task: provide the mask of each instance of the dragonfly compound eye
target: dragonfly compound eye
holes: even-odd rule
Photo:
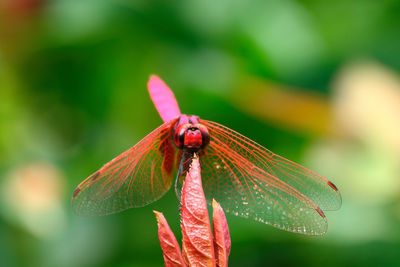
[[[190,124],[185,124],[178,126],[175,131],[174,138],[174,142],[176,147],[180,149],[183,149],[184,146],[185,134],[190,126]]]
[[[203,124],[198,124],[197,126],[199,130],[201,133],[202,139],[202,143],[201,148],[205,148],[209,143],[210,141],[210,137],[209,132],[206,126],[202,125]]]
[[[200,124],[192,124],[187,130],[185,133],[184,144],[184,148],[196,151],[208,145],[209,141],[210,140],[208,131],[206,127]]]
[[[196,151],[207,146],[210,140],[209,133],[207,129],[204,125],[198,124],[184,124],[177,127],[175,131],[174,138],[174,142],[177,148],[182,149],[186,149]]]

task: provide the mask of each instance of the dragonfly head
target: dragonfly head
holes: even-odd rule
[[[210,140],[210,136],[207,127],[206,127],[198,122],[198,118],[194,116],[191,116],[196,118],[192,120],[189,119],[183,123],[179,122],[178,123],[174,135],[174,142],[177,148],[181,149],[185,149],[193,151],[197,151],[200,149],[204,148],[208,145]]]

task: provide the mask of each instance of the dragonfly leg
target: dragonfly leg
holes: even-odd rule
[[[193,157],[197,157],[197,154],[192,152],[184,152],[182,155],[181,162],[180,162],[178,171],[177,176],[175,180],[175,191],[176,195],[180,200],[182,187],[187,173],[190,167]]]

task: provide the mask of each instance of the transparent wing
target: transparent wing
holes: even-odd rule
[[[315,235],[326,233],[327,224],[325,216],[321,209],[338,209],[341,204],[341,197],[336,187],[325,178],[299,165],[277,155],[251,140],[222,125],[209,121],[201,120],[200,122],[208,128],[211,138],[209,146],[201,154],[203,185],[208,202],[215,198],[227,212],[246,217],[289,231]]]
[[[177,120],[175,120],[165,123],[148,135],[133,147],[123,153],[106,164],[100,169],[85,180],[74,190],[72,201],[72,207],[75,214],[82,215],[104,215],[118,212],[129,208],[144,206],[162,197],[168,190],[172,183],[174,174],[176,155],[177,154],[172,144],[171,133],[171,128]]]

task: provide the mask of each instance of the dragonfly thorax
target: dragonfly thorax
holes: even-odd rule
[[[181,115],[184,116],[179,121],[175,129],[174,138],[174,143],[176,147],[180,149],[184,149],[194,151],[201,149],[207,146],[210,140],[208,129],[203,125],[198,122],[198,118],[194,116],[189,117],[185,115]]]

